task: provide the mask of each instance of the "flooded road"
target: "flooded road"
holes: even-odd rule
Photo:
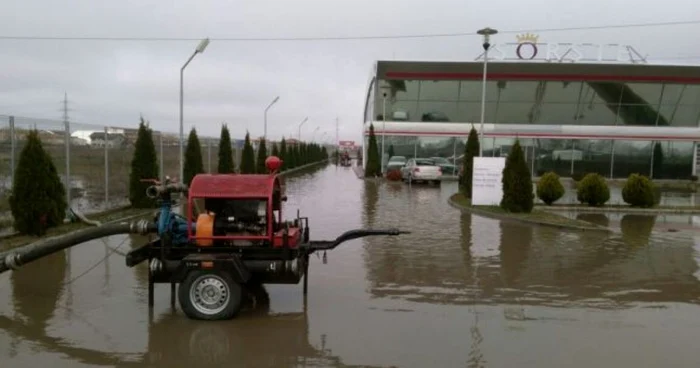
[[[188,320],[178,309],[172,311],[168,286],[157,285],[153,313],[149,316],[145,265],[129,270],[120,254],[145,242],[141,236],[119,236],[87,243],[27,266],[20,272],[0,275],[0,360],[2,367],[336,367],[577,367],[610,366],[618,367],[697,366],[697,343],[700,339],[700,235],[691,232],[655,233],[650,217],[629,217],[620,223],[620,234],[569,232],[546,227],[531,227],[458,213],[445,202],[457,190],[456,183],[443,183],[441,187],[358,181],[350,168],[327,167],[317,172],[287,181],[286,216],[295,215],[297,207],[310,219],[312,239],[333,238],[345,230],[362,227],[401,227],[414,232],[402,237],[378,237],[351,241],[328,253],[328,263],[312,256],[308,297],[305,305],[301,285],[267,286],[270,304],[243,311],[237,320],[210,323]]]

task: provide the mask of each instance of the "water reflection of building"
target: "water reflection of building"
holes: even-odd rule
[[[547,227],[534,227],[510,223],[500,223],[495,230],[478,223],[479,216],[463,217],[461,239],[445,235],[455,233],[446,227],[437,234],[421,233],[411,235],[422,241],[404,242],[395,249],[378,246],[366,247],[368,279],[371,283],[371,293],[378,297],[397,297],[413,301],[455,304],[482,304],[552,305],[581,304],[596,307],[619,307],[628,302],[674,302],[697,303],[700,290],[700,281],[694,276],[698,271],[693,241],[678,235],[669,239],[670,234],[650,235],[653,222],[635,217],[627,219],[628,224],[622,234],[611,236],[605,233],[573,232]],[[477,247],[488,248],[488,237],[483,234],[495,231],[501,234],[494,254],[474,252]],[[459,244],[469,244],[467,252]]]
[[[697,171],[696,147],[700,137],[698,118],[700,111],[700,68],[693,66],[528,62],[490,61],[487,86],[483,149],[486,156],[505,156],[517,135],[525,151],[529,165],[535,174],[553,170],[566,177],[576,173],[597,172],[608,177],[625,178],[632,173],[653,174],[654,178],[686,179]],[[386,135],[386,150],[392,145],[396,155],[429,157],[434,156],[449,157],[462,152],[470,127],[480,129],[482,90],[482,62],[377,61],[365,97],[363,133],[363,152],[365,156],[370,123],[374,125],[375,135]],[[382,114],[386,100],[386,117]]]

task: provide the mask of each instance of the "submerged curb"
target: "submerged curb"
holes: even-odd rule
[[[613,232],[610,228],[597,226],[581,226],[555,223],[541,220],[514,217],[506,214],[499,214],[473,207],[466,207],[456,202],[450,197],[448,200],[448,204],[464,213],[470,213],[500,220],[506,220],[530,224],[535,225],[539,225],[573,230],[586,231],[597,231],[609,233]]]
[[[579,206],[574,206],[558,205],[548,206],[540,204],[536,204],[535,207],[545,209],[552,212],[556,211],[569,212],[573,211],[577,212],[610,213],[625,213],[648,214],[700,214],[700,208],[690,208],[692,207],[684,208],[666,208],[662,207],[648,208],[620,207],[607,207],[603,206],[599,207]]]

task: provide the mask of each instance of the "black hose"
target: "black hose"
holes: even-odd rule
[[[409,234],[409,231],[403,231],[396,229],[358,229],[354,230],[350,230],[345,232],[332,241],[311,241],[309,247],[312,251],[326,250],[330,250],[335,248],[342,243],[350,240],[370,236],[385,235],[396,236],[402,234]]]
[[[0,254],[0,273],[16,269],[23,265],[70,247],[92,240],[113,235],[122,234],[145,234],[157,231],[156,224],[143,219],[139,221],[107,224],[96,227],[80,230],[67,234],[40,240],[36,242],[1,253]]]

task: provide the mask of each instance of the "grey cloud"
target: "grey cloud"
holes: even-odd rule
[[[671,0],[660,3],[641,0],[630,14],[628,0],[576,3],[548,0],[537,2],[505,1],[488,3],[458,0],[428,1],[280,1],[179,1],[171,4],[159,1],[72,1],[24,0],[0,4],[0,35],[47,36],[186,37],[194,41],[135,42],[131,41],[0,41],[0,113],[61,120],[60,101],[67,91],[71,105],[71,119],[75,122],[135,127],[141,113],[155,128],[177,133],[179,118],[179,70],[202,37],[295,37],[469,32],[487,25],[501,29],[544,28],[677,20],[685,15],[700,14],[700,3],[688,0]],[[478,37],[452,37],[448,38],[366,41],[275,42],[235,42],[213,41],[202,55],[197,56],[185,72],[185,129],[194,124],[202,135],[218,136],[221,121],[227,121],[234,135],[242,137],[248,129],[254,137],[263,133],[263,110],[277,94],[281,99],[268,113],[269,136],[296,135],[298,123],[306,116],[310,117],[303,129],[308,138],[316,126],[334,137],[336,116],[341,120],[340,138],[359,140],[365,93],[372,64],[376,59],[473,60],[481,51]],[[700,28],[694,26],[541,33],[542,42],[626,42],[653,56],[698,55],[692,37],[682,37]],[[497,42],[514,41],[514,34],[501,34]]]

